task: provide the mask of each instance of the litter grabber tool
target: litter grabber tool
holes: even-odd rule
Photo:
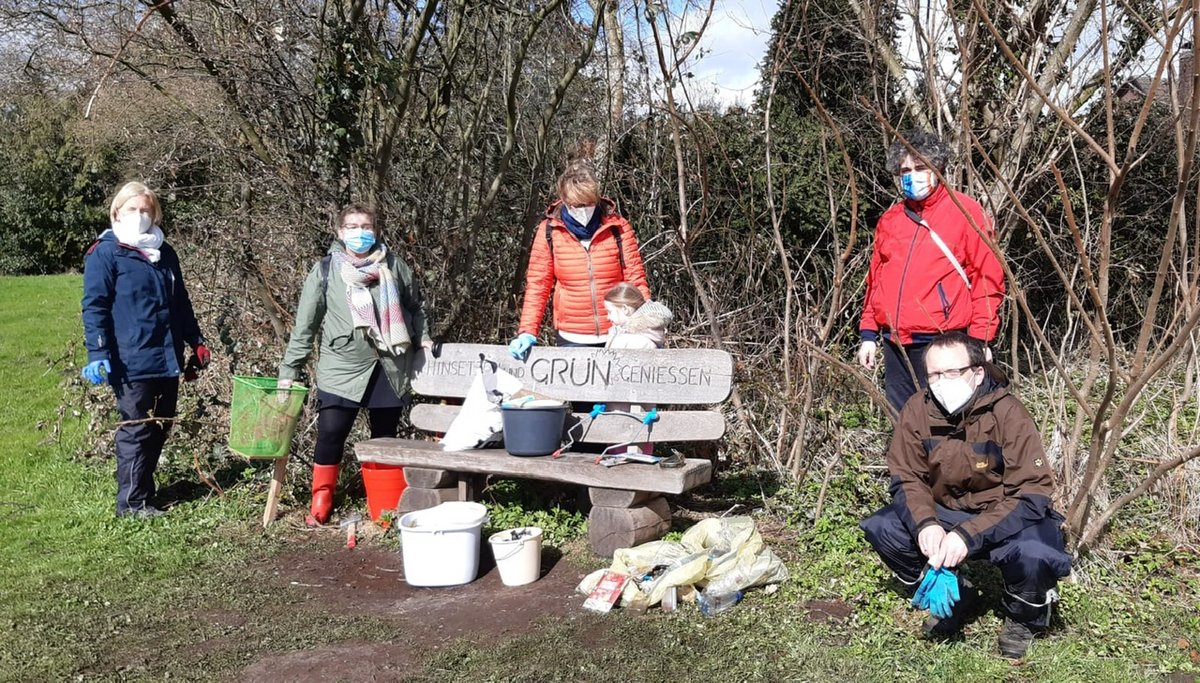
[[[360,513],[353,513],[339,523],[340,527],[345,529],[346,533],[346,547],[352,549],[356,547],[357,541],[357,526],[362,520]]]
[[[644,427],[644,436],[641,429],[631,439],[605,447],[595,461],[596,464],[601,464],[609,467],[631,461],[649,464],[658,464],[664,459],[660,457],[643,453],[639,450],[629,451],[629,447],[638,445],[649,440],[652,431],[653,425],[659,418],[656,408],[641,414],[629,411],[608,410],[606,404],[594,404],[589,414],[590,420],[585,435],[597,418],[603,415],[618,416],[636,420]]]

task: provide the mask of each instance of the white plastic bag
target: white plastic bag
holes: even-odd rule
[[[446,451],[460,451],[498,445],[502,437],[503,420],[499,402],[522,389],[521,381],[506,371],[500,370],[496,364],[481,358],[481,373],[475,376],[460,410],[440,442]]]

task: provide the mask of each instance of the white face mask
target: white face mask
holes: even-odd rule
[[[586,226],[591,220],[597,207],[593,206],[574,207],[568,207],[567,212],[572,218],[580,224]]]
[[[932,171],[926,170],[922,171],[912,171],[901,176],[901,187],[904,195],[909,199],[916,201],[924,200],[933,192],[937,185],[937,178]]]
[[[118,216],[117,223],[124,233],[145,234],[150,230],[152,223],[150,215],[135,211]]]
[[[964,377],[957,379],[944,378],[930,385],[929,388],[935,399],[948,415],[953,415],[963,408],[970,400],[976,391],[975,375],[972,373]]]

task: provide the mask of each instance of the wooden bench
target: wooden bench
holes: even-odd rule
[[[460,344],[444,344],[437,359],[423,351],[414,363],[413,391],[421,397],[463,398],[480,367],[480,354],[520,379],[527,389],[558,399],[592,404],[622,402],[634,404],[633,413],[642,405],[658,405],[658,419],[647,428],[639,421],[620,415],[602,415],[593,420],[587,412],[574,413],[567,422],[582,422],[570,430],[578,442],[593,444],[615,444],[631,441],[659,443],[709,441],[721,438],[726,427],[723,416],[716,409],[672,409],[680,405],[710,405],[724,402],[731,390],[733,363],[728,352],[706,349],[677,349],[636,351],[583,348],[535,347],[525,363],[512,359],[504,346]],[[587,486],[592,507],[589,519],[589,539],[594,552],[609,557],[614,550],[660,538],[670,527],[671,512],[664,494],[680,494],[711,481],[712,467],[710,460],[689,458],[677,469],[635,462],[608,467],[596,463],[597,453],[566,452],[560,457],[516,457],[499,448],[446,453],[436,441],[383,438],[360,441],[354,448],[359,461],[404,466],[408,485],[400,500],[401,513],[426,508],[451,500],[470,500],[477,496],[487,476],[537,479]],[[410,419],[415,427],[433,433],[445,433],[460,407],[435,402],[414,405]]]

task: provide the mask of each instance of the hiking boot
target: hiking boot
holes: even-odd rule
[[[998,648],[1001,655],[1009,659],[1018,660],[1024,657],[1035,636],[1034,631],[1027,625],[1006,616],[998,640]]]
[[[960,599],[952,608],[950,617],[943,619],[932,616],[928,617],[923,624],[922,631],[924,637],[933,640],[949,638],[961,631],[965,618],[973,612],[979,600],[979,593],[965,577],[960,576]]]

